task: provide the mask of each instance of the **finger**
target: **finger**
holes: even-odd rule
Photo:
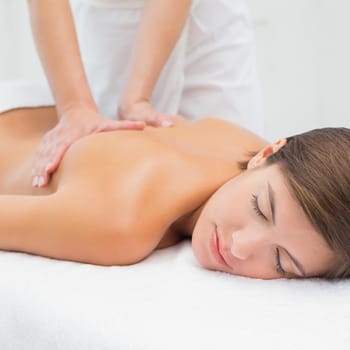
[[[70,145],[70,143],[61,143],[54,148],[52,149],[51,154],[47,157],[46,162],[43,169],[42,170],[42,174],[45,175],[50,175],[57,170],[57,169]]]
[[[38,163],[35,172],[34,177],[32,182],[32,186],[35,187],[44,187],[48,182],[48,176],[45,172],[45,164],[47,164],[47,160],[46,158],[42,158]]]
[[[143,118],[145,122],[148,126],[159,127],[161,125],[162,121],[158,118],[156,114],[152,114],[151,116],[147,115],[147,116]]]
[[[34,183],[34,178],[39,176],[40,174],[40,170],[42,166],[42,163],[45,162],[45,158],[44,156],[45,152],[41,146],[35,153],[32,165],[32,179]]]
[[[139,130],[143,130],[145,127],[145,122],[141,121],[122,120],[124,121],[115,121],[107,123],[99,130],[102,131],[109,131],[125,129]]]
[[[52,161],[51,159],[49,160],[45,160],[45,161],[38,176],[38,182],[37,187],[44,187],[49,184],[51,176],[52,173],[55,172],[58,167],[59,163],[59,161]]]
[[[48,156],[49,150],[53,147],[51,139],[48,132],[44,137],[43,137],[36,150],[33,158],[32,169],[32,177],[38,176],[39,175],[42,164]]]
[[[134,112],[130,114],[128,114],[127,119],[129,121],[139,121],[144,123],[148,126],[152,126],[156,127],[159,126],[159,122],[157,117],[157,113],[154,111],[153,110],[149,111],[148,110],[146,111],[142,111]]]
[[[174,125],[173,122],[167,119],[162,120],[160,121],[160,125],[158,125],[165,128],[172,127]]]
[[[56,171],[68,147],[66,143],[61,143],[58,147],[55,145],[51,148],[51,152],[46,154],[46,157],[42,159],[37,169],[36,178],[33,182],[33,184],[35,180],[35,187],[45,187],[49,183],[51,175],[54,171]]]
[[[157,113],[156,118],[153,124],[153,126],[158,127],[162,127],[166,128],[174,126],[174,116],[169,115],[161,113]]]
[[[118,128],[121,129],[144,129],[145,125],[146,125],[144,121],[136,121],[126,120],[121,122],[123,124],[119,124],[118,122]]]

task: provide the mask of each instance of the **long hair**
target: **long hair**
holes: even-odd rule
[[[266,159],[266,166],[274,164],[278,165],[281,170],[292,193],[315,229],[320,234],[335,253],[337,258],[324,277],[329,278],[344,278],[350,276],[350,128],[321,128],[287,138],[287,144]],[[242,162],[239,166],[246,167],[247,163]]]

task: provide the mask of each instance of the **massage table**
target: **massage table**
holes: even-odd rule
[[[296,280],[257,280],[206,270],[200,267],[193,254],[190,241],[184,241],[175,246],[157,251],[136,265],[107,267],[57,260],[21,253],[0,251],[0,350],[197,350],[233,349],[286,350],[350,350],[350,280],[330,281],[318,279]],[[11,82],[1,81],[0,86],[0,110],[26,106],[52,105],[53,101],[47,87],[36,82]]]

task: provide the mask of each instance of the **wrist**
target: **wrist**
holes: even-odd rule
[[[153,86],[147,83],[147,77],[134,73],[130,75],[122,91],[119,105],[123,108],[127,109],[129,107],[137,103],[144,102],[149,103],[152,95]]]
[[[121,99],[118,106],[118,114],[121,116],[126,115],[133,109],[136,104],[150,104],[150,103],[149,99],[145,98],[140,98],[133,97],[132,99],[129,95],[129,97]]]
[[[62,117],[61,116],[73,113],[82,112],[88,112],[86,111],[98,113],[98,109],[95,103],[90,101],[72,101],[62,106],[57,106],[58,117]]]

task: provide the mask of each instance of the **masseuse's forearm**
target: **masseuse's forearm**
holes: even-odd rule
[[[38,52],[52,91],[56,104],[59,116],[69,108],[82,105],[90,108],[97,109],[88,85],[81,58],[69,1],[67,0],[28,0],[30,10],[32,29]]]
[[[145,0],[145,7],[139,27],[137,38],[135,44],[129,73],[125,88],[123,92],[122,104],[127,106],[130,103],[150,99],[153,89],[164,66],[179,38],[181,34],[188,16],[191,3],[191,0]]]

